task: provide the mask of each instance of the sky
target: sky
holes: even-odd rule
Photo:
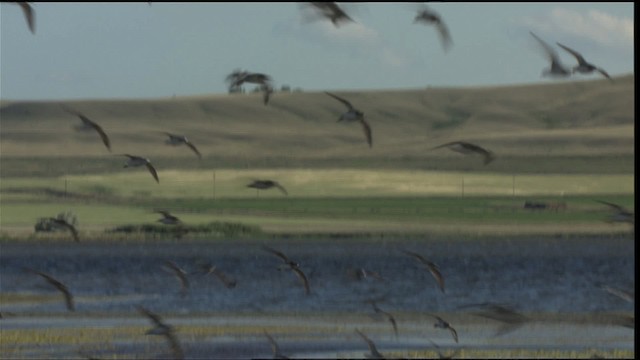
[[[356,21],[336,27],[328,20],[314,18],[314,12],[304,3],[32,3],[36,24],[35,35],[30,32],[21,8],[14,3],[0,4],[0,100],[145,99],[227,93],[226,76],[237,68],[271,75],[276,90],[285,85],[305,91],[347,91],[409,89],[432,87],[469,87],[564,81],[540,77],[549,62],[529,32],[533,32],[557,50],[564,65],[574,66],[575,59],[557,46],[556,41],[577,50],[590,62],[604,69],[613,76],[631,74],[634,70],[634,4],[605,2],[555,3],[455,3],[431,2],[427,6],[440,15],[450,32],[454,44],[445,53],[434,26],[412,23],[420,3],[338,3]],[[590,79],[599,76],[576,74],[573,78]]]

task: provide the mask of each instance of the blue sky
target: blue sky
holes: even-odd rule
[[[529,33],[533,32],[557,49],[564,64],[573,66],[575,59],[556,46],[556,41],[575,49],[589,61],[603,68],[612,75],[631,74],[634,68],[634,4],[628,3],[428,3],[429,7],[440,14],[450,31],[454,44],[447,53],[441,47],[435,27],[412,23],[418,6],[414,3],[340,3],[356,22],[335,27],[328,21],[304,21],[309,12],[301,3],[138,3],[32,3],[36,18],[36,33],[31,35],[19,5],[4,3],[0,6],[0,98],[11,100],[33,100],[149,98],[227,93],[224,77],[236,68],[272,75],[276,88],[286,85],[306,91],[339,90],[365,90],[500,85],[560,81],[540,78],[548,62]],[[597,78],[598,75],[574,75],[581,79]]]

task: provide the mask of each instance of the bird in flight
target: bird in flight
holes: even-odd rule
[[[377,304],[376,300],[367,300],[366,302],[370,303],[372,305],[373,309],[376,314],[381,314],[387,317],[388,320],[392,325],[396,339],[398,336],[397,322],[396,320],[391,314],[381,309]]]
[[[446,52],[452,45],[452,40],[450,36],[448,28],[442,20],[439,14],[432,10],[427,7],[423,4],[421,4],[421,7],[418,11],[414,19],[413,23],[423,23],[428,25],[432,24],[436,26],[440,37],[441,43]]]
[[[548,58],[551,63],[550,68],[544,69],[541,76],[560,77],[567,77],[571,75],[571,71],[563,66],[556,51],[549,45],[532,32],[530,33],[539,43],[546,54]]]
[[[229,277],[215,266],[207,262],[208,263],[202,263],[200,266],[202,270],[202,275],[214,275],[223,283],[226,288],[230,289],[234,288],[237,284],[236,280]]]
[[[484,165],[487,165],[495,159],[495,155],[490,151],[479,146],[471,143],[460,141],[456,141],[447,143],[431,148],[432,151],[439,148],[448,147],[450,150],[464,154],[481,154],[484,158]]]
[[[271,346],[274,355],[274,359],[290,359],[284,355],[280,350],[279,346],[273,337],[265,330],[263,330],[264,335],[266,336]]]
[[[360,122],[362,126],[369,147],[372,147],[372,133],[371,128],[367,121],[365,120],[363,112],[353,107],[351,103],[345,99],[331,93],[325,92],[328,95],[339,101],[345,105],[348,110],[339,117],[338,122],[343,121],[351,122],[356,121]]]
[[[129,167],[133,167],[146,166],[148,170],[155,179],[158,184],[159,182],[158,175],[156,169],[152,165],[149,159],[138,156],[127,154],[122,154],[119,156],[125,156],[129,158],[124,166],[125,168]]]
[[[584,74],[589,74],[593,72],[593,71],[597,71],[608,79],[612,80],[608,73],[604,70],[592,64],[587,62],[581,54],[574,50],[564,45],[557,43],[557,45],[568,52],[575,57],[579,64],[572,69],[572,73],[578,72]]]
[[[79,117],[82,122],[82,124],[78,126],[74,127],[77,131],[96,131],[99,135],[106,148],[111,151],[110,141],[107,135],[101,126],[96,123],[88,118],[83,114],[75,110],[69,108],[63,105],[64,110],[71,114]]]
[[[75,241],[80,242],[77,230],[75,227],[64,219],[50,217],[49,220],[51,222],[56,226],[61,227],[68,229],[71,233]]]
[[[514,330],[522,326],[525,322],[529,320],[527,317],[517,312],[509,306],[487,302],[483,303],[466,305],[457,308],[460,309],[472,307],[481,310],[473,313],[474,315],[490,319],[501,322],[505,325],[494,335],[498,336]]]
[[[181,268],[174,262],[170,260],[165,261],[165,266],[172,270],[180,282],[181,286],[181,296],[184,297],[188,294],[189,288],[189,282],[187,278],[187,272]]]
[[[202,158],[201,154],[192,142],[189,141],[186,136],[182,135],[173,134],[168,132],[160,132],[168,136],[168,138],[165,143],[174,146],[183,145],[183,144],[189,147],[198,157],[198,158]]]
[[[57,289],[64,295],[67,309],[70,311],[75,311],[74,301],[73,300],[73,296],[65,284],[54,278],[50,275],[30,268],[24,268],[25,271],[33,273],[38,275],[44,278],[48,283],[52,285]]]
[[[308,4],[316,10],[319,15],[331,21],[335,27],[339,27],[343,23],[356,22],[335,2],[309,2]]]
[[[169,225],[174,225],[181,224],[181,223],[180,219],[166,211],[167,210],[156,210],[155,213],[159,213],[163,215],[163,218],[162,218],[156,221]]]
[[[433,314],[428,314],[435,318],[437,322],[433,324],[435,328],[448,329],[450,332],[455,342],[458,343],[458,336],[457,331],[450,325],[451,324],[438,316]]]
[[[263,250],[267,251],[277,256],[283,260],[284,264],[290,268],[297,276],[303,283],[305,290],[306,295],[310,295],[310,289],[308,280],[305,274],[300,268],[298,263],[291,260],[285,255],[281,252],[265,245],[262,245]]]
[[[417,253],[405,250],[401,250],[406,254],[415,258],[421,263],[426,266],[438,285],[439,288],[444,294],[445,290],[444,279],[440,271],[438,266],[436,264]]]
[[[611,223],[614,222],[626,222],[634,225],[634,213],[622,206],[614,203],[598,200],[594,200],[609,207],[613,213],[607,221]]]
[[[272,78],[269,75],[261,73],[252,73],[247,71],[243,71],[238,69],[233,72],[227,76],[225,80],[229,83],[229,87],[230,91],[233,89],[239,89],[243,83],[250,83],[259,85],[264,94],[263,99],[264,104],[267,105],[269,101],[270,97],[273,92]]]
[[[260,190],[264,190],[269,189],[274,187],[279,189],[283,194],[288,195],[288,193],[285,188],[278,183],[278,182],[271,180],[254,180],[253,182],[246,186],[252,188],[254,188]]]
[[[175,335],[175,332],[172,326],[165,323],[160,316],[143,307],[138,305],[137,310],[142,314],[151,320],[155,327],[149,330],[144,334],[151,335],[158,335],[165,336],[168,342],[173,353],[175,359],[184,359],[184,355],[181,347]]]
[[[374,359],[384,359],[384,357],[377,349],[374,342],[358,329],[355,329],[356,333],[366,342],[369,348],[370,352],[370,354],[365,354],[367,358]]]

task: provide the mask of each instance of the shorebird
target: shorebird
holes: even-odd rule
[[[541,76],[558,77],[567,77],[571,75],[571,71],[564,66],[560,61],[559,57],[557,53],[551,46],[546,43],[532,32],[530,33],[539,43],[542,47],[551,63],[550,68],[544,69]]]
[[[264,335],[266,336],[271,346],[274,355],[274,359],[290,359],[284,355],[280,350],[279,346],[272,336],[265,330],[263,330]]]
[[[572,69],[572,73],[578,72],[584,74],[589,74],[593,72],[593,71],[597,71],[608,79],[612,80],[608,73],[604,70],[592,64],[587,62],[581,54],[574,50],[568,47],[557,42],[557,45],[565,50],[575,57],[579,64]]]
[[[450,325],[451,324],[438,316],[433,314],[428,314],[433,317],[438,321],[434,324],[434,328],[448,329],[450,332],[455,342],[458,343],[458,336],[457,331]]]
[[[30,272],[41,276],[50,284],[64,294],[66,306],[69,311],[75,311],[74,301],[73,300],[73,296],[65,284],[54,278],[50,275],[30,268],[24,268],[25,272]]]
[[[330,20],[335,27],[339,27],[343,23],[355,22],[343,9],[338,6],[336,2],[309,2],[308,4],[314,8],[320,16]]]
[[[595,200],[595,201],[608,206],[613,213],[612,214],[607,221],[607,222],[611,223],[616,222],[626,222],[634,225],[634,217],[635,219],[634,213],[622,206],[617,204],[599,200]]]
[[[487,165],[495,159],[495,155],[490,151],[479,146],[471,143],[460,141],[454,141],[437,146],[430,149],[430,150],[434,150],[439,148],[446,147],[453,151],[464,154],[473,154],[475,153],[484,156],[484,165]]]
[[[438,266],[433,262],[414,252],[409,251],[405,250],[401,250],[406,254],[415,258],[421,263],[426,266],[429,271],[437,283],[439,288],[443,293],[445,292],[444,283],[444,279],[440,271]]]
[[[265,245],[262,245],[263,250],[267,251],[277,256],[282,259],[285,265],[289,267],[298,277],[303,283],[305,290],[305,294],[308,295],[310,294],[310,289],[308,280],[306,276],[300,268],[298,263],[291,260],[285,255],[281,252]],[[283,270],[280,267],[279,270]]]
[[[107,135],[101,126],[96,123],[88,118],[83,114],[75,110],[69,108],[63,105],[63,109],[67,112],[78,117],[82,122],[82,124],[74,127],[75,130],[84,132],[89,131],[96,131],[101,138],[106,148],[111,151],[110,141]]]
[[[288,193],[285,188],[278,183],[278,182],[271,180],[255,180],[250,184],[246,187],[253,188],[260,190],[264,190],[269,189],[275,187],[279,189],[283,194],[288,195]]]
[[[169,225],[174,225],[181,224],[181,223],[180,219],[166,211],[167,210],[156,210],[155,213],[159,213],[163,215],[163,218],[162,218],[156,221]]]
[[[376,314],[381,314],[387,317],[387,319],[392,325],[396,339],[398,336],[397,322],[396,320],[391,314],[385,311],[378,307],[377,302],[374,300],[367,300],[366,302],[370,303],[372,305],[373,309]]]
[[[199,158],[203,158],[201,154],[192,142],[189,141],[186,136],[182,135],[173,134],[168,132],[160,132],[168,136],[168,138],[165,143],[173,146],[184,145],[188,146]]]
[[[225,273],[220,270],[215,266],[207,262],[205,263],[201,263],[200,265],[203,275],[214,275],[223,283],[226,288],[230,289],[234,288],[237,284],[236,280],[228,277]]]
[[[71,233],[75,241],[80,242],[77,230],[75,227],[64,219],[51,217],[50,216],[49,221],[52,222],[55,226],[60,227],[62,227],[68,229]]]
[[[152,165],[149,159],[138,156],[127,154],[122,154],[119,156],[125,156],[129,158],[124,166],[125,168],[129,167],[133,167],[146,166],[148,170],[155,179],[158,184],[159,180],[156,169]]]
[[[363,112],[353,107],[351,103],[345,99],[328,92],[324,92],[328,95],[339,101],[345,105],[348,110],[339,117],[338,122],[343,121],[351,122],[356,121],[360,122],[362,126],[369,147],[372,147],[372,134],[370,126],[365,120]]]
[[[149,335],[160,335],[166,337],[175,359],[184,359],[184,355],[181,347],[175,335],[175,332],[172,326],[165,323],[160,316],[154,313],[143,307],[138,305],[136,307],[139,312],[144,315],[151,320],[155,327],[149,330],[144,334]]]
[[[184,297],[188,294],[189,288],[189,282],[187,278],[187,272],[181,268],[174,262],[170,260],[165,261],[165,266],[172,270],[180,282],[181,286],[181,296]]]
[[[354,329],[360,337],[366,342],[369,348],[370,352],[369,354],[365,354],[366,357],[372,359],[384,359],[384,357],[377,349],[373,341],[370,339],[358,329]]]
[[[434,24],[437,28],[440,37],[441,43],[445,51],[449,49],[452,44],[452,41],[447,27],[441,19],[440,15],[426,7],[426,5],[422,5],[415,17],[413,23],[424,23],[428,25]]]

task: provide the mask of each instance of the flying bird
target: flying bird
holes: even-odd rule
[[[530,33],[539,43],[545,52],[548,58],[551,63],[550,68],[544,69],[541,76],[560,77],[566,77],[570,76],[572,72],[563,65],[562,64],[557,53],[551,46],[546,43],[532,32]]]
[[[169,225],[174,225],[181,224],[181,223],[180,219],[166,211],[167,210],[156,210],[155,213],[159,213],[163,215],[163,218],[162,218],[156,221]]]
[[[349,276],[359,281],[362,281],[370,278],[379,281],[384,281],[385,279],[377,272],[365,269],[366,268],[359,268],[355,269],[349,269],[348,272]]]
[[[78,233],[75,227],[64,219],[50,217],[49,220],[51,222],[56,226],[61,227],[68,229],[71,233],[75,241],[77,242],[81,241],[79,239]]]
[[[155,179],[158,184],[159,180],[156,169],[152,165],[149,159],[138,156],[127,154],[121,154],[121,156],[125,156],[129,158],[124,166],[125,168],[129,167],[133,167],[146,166],[148,170]]]
[[[77,131],[96,131],[99,135],[106,148],[111,152],[111,147],[109,138],[105,132],[102,127],[95,122],[91,120],[83,114],[75,110],[69,108],[63,105],[63,109],[69,113],[78,117],[82,121],[81,125],[74,127]]]
[[[308,295],[310,294],[310,289],[308,280],[306,276],[300,268],[298,263],[293,261],[281,252],[265,245],[262,245],[263,250],[267,251],[277,256],[283,260],[284,264],[290,268],[298,277],[303,283],[305,290],[305,294]]]
[[[440,15],[426,7],[426,5],[422,5],[418,11],[414,19],[413,23],[423,23],[428,25],[432,24],[436,26],[440,37],[441,43],[446,52],[452,45],[452,40],[450,36],[448,28],[442,20]]]
[[[514,330],[522,326],[525,322],[529,320],[527,317],[517,312],[509,306],[495,303],[486,302],[484,303],[465,305],[457,308],[460,309],[472,307],[481,310],[473,313],[475,315],[501,322],[505,325],[494,335],[498,336]]]
[[[264,335],[266,336],[271,346],[274,355],[274,359],[290,359],[284,355],[280,350],[279,346],[273,337],[265,330],[263,330]]]
[[[612,214],[607,221],[611,223],[614,222],[626,222],[634,225],[634,217],[635,219],[634,213],[622,206],[617,204],[599,200],[594,200],[600,203],[608,206],[612,212]]]
[[[184,145],[188,146],[199,158],[203,158],[201,154],[192,142],[189,141],[186,136],[182,135],[173,134],[168,132],[160,132],[168,136],[168,138],[165,143],[173,146]]]
[[[421,263],[426,266],[429,271],[434,278],[437,283],[440,289],[444,294],[445,290],[444,279],[437,265],[431,261],[418,254],[417,253],[405,250],[401,250],[406,254],[415,258]]]
[[[435,328],[448,329],[450,332],[455,342],[458,343],[458,336],[457,331],[450,325],[451,324],[438,316],[433,314],[428,314],[430,315],[436,319],[437,321],[434,325]]]
[[[397,322],[396,320],[391,314],[385,311],[378,307],[377,302],[374,300],[367,300],[366,302],[370,303],[372,305],[373,309],[376,314],[381,314],[387,317],[387,319],[392,325],[396,339],[398,336]]]
[[[331,21],[334,26],[337,27],[344,23],[355,22],[336,2],[309,2],[308,4],[316,10],[317,14]]]
[[[181,268],[174,262],[170,260],[166,260],[165,264],[168,268],[172,270],[180,282],[181,286],[181,296],[184,297],[188,294],[189,288],[189,282],[187,278],[187,272]]]
[[[365,354],[367,358],[374,359],[384,359],[384,357],[377,349],[373,341],[364,334],[360,331],[360,330],[356,329],[355,330],[360,337],[366,342],[369,348],[370,352],[370,354]]]
[[[572,73],[578,72],[584,74],[589,74],[593,72],[593,71],[597,71],[608,79],[612,80],[608,73],[604,70],[592,64],[587,62],[581,54],[574,50],[564,45],[558,43],[556,44],[565,50],[575,57],[579,64],[572,69]]]
[[[41,276],[50,284],[60,291],[64,295],[67,309],[70,311],[75,311],[74,301],[73,300],[73,296],[65,284],[54,278],[50,275],[30,268],[24,268],[25,271],[33,273]]]
[[[345,99],[328,92],[324,92],[328,95],[339,101],[345,105],[348,110],[339,117],[338,122],[343,121],[351,122],[356,121],[360,122],[362,126],[369,147],[372,147],[372,133],[371,128],[367,121],[365,120],[363,112],[353,107],[351,103]]]
[[[204,263],[200,265],[204,275],[214,275],[223,283],[226,288],[230,289],[234,288],[237,284],[236,280],[228,277],[225,273],[220,270],[215,266],[209,263]]]
[[[278,183],[278,182],[271,180],[255,180],[250,184],[246,187],[253,188],[260,190],[264,190],[272,188],[278,188],[283,194],[288,195],[288,193],[285,188]]]
[[[160,316],[143,307],[138,305],[137,310],[142,314],[151,320],[155,327],[149,330],[144,334],[149,335],[158,335],[165,336],[173,353],[175,359],[184,359],[184,355],[181,347],[175,335],[175,332],[172,326],[165,323]]]
[[[451,150],[459,153],[466,154],[474,154],[474,153],[482,155],[484,158],[484,165],[487,165],[495,159],[495,155],[490,151],[479,146],[471,143],[460,141],[456,141],[447,143],[431,148],[433,150],[440,148],[447,147]]]

